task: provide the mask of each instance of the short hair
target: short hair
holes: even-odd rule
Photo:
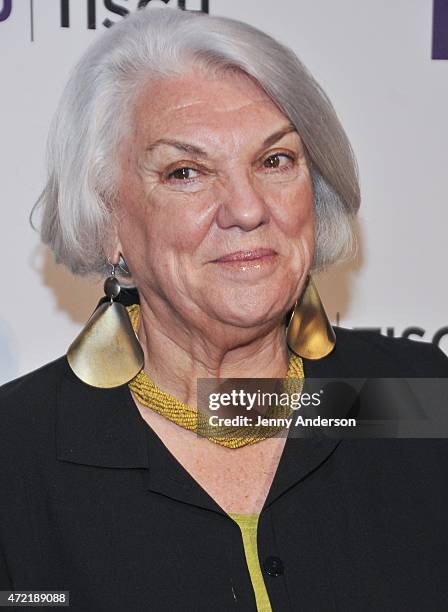
[[[186,68],[198,67],[209,71],[236,70],[244,73],[257,82],[295,127],[305,147],[313,188],[315,219],[315,251],[312,270],[318,270],[349,257],[355,250],[354,217],[359,207],[360,197],[357,165],[348,139],[328,97],[293,51],[253,26],[228,18],[169,8],[148,8],[139,10],[102,34],[87,50],[73,70],[63,93],[51,126],[47,146],[48,177],[45,187],[34,208],[41,211],[40,228],[41,239],[53,250],[57,262],[64,263],[74,274],[103,273],[110,269],[104,247],[113,226],[111,203],[117,194],[118,147],[130,128],[133,101],[141,90],[151,79],[185,74]]]

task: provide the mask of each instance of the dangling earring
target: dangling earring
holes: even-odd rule
[[[130,276],[131,274],[128,267],[127,263],[121,253],[119,253],[119,256],[118,267],[121,271],[121,273],[125,276]]]
[[[334,349],[336,342],[336,338],[335,333],[329,321],[316,288],[310,275],[308,277],[305,288],[301,295],[297,301],[292,315],[287,328],[287,342],[290,349],[303,358],[314,360],[322,358],[326,356]]]
[[[121,290],[120,284],[115,274],[116,266],[111,264],[112,268],[110,276],[105,280],[104,291],[109,300],[99,305],[87,322],[84,328],[70,346],[67,353],[68,362],[75,375],[87,384],[95,387],[106,388],[116,387],[127,383],[136,376],[143,366],[144,360],[144,353],[132,326],[126,309],[123,304],[115,301]]]

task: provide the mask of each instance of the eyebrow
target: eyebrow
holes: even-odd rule
[[[159,146],[164,145],[171,146],[185,152],[201,157],[207,157],[207,152],[199,147],[188,143],[176,140],[163,138],[156,141],[147,147],[146,151],[150,152]],[[265,148],[275,143],[288,133],[297,132],[296,128],[293,124],[289,123],[266,138],[262,143],[261,148]]]
[[[274,144],[284,136],[289,133],[293,132],[297,132],[296,127],[290,123],[285,126],[268,137],[265,140],[262,144],[262,148],[265,148]]]

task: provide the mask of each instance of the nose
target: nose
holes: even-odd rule
[[[250,231],[268,222],[269,216],[269,211],[259,185],[257,189],[254,183],[255,179],[247,174],[239,173],[236,175],[226,177],[225,186],[221,195],[221,203],[218,210],[216,219],[218,226],[222,229],[228,229],[232,227],[237,227],[245,231]]]

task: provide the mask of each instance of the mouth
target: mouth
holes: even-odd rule
[[[257,249],[246,250],[242,250],[227,254],[214,260],[213,263],[226,263],[233,264],[231,263],[243,264],[247,262],[255,262],[275,258],[277,252],[270,248],[255,248]]]
[[[277,269],[280,259],[279,254],[274,249],[261,247],[248,250],[242,250],[226,254],[212,261],[212,262],[220,272],[232,280],[245,280],[252,279],[252,281],[259,280],[271,274]]]

